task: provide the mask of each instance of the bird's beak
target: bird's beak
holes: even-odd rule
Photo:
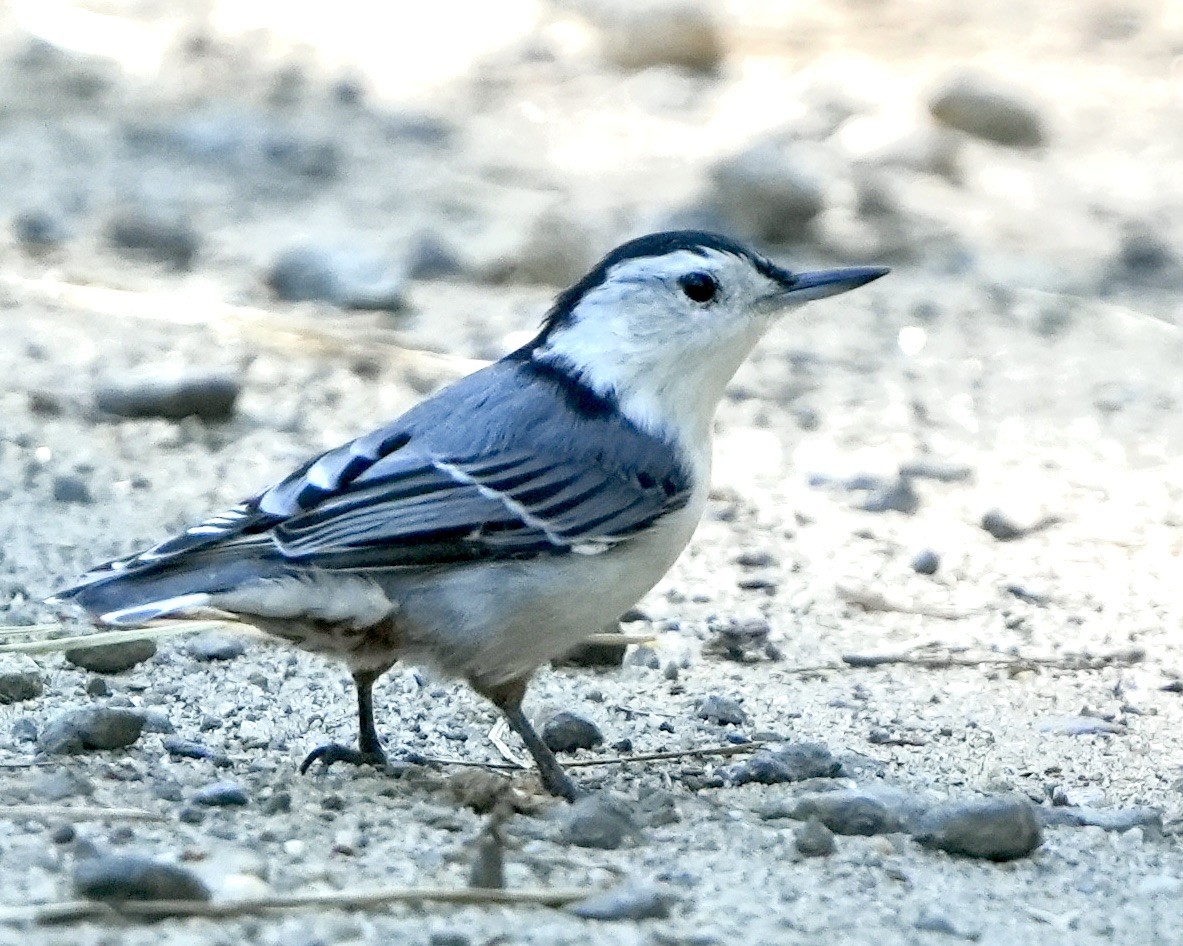
[[[889,273],[888,267],[851,267],[807,273],[784,273],[780,286],[769,298],[769,302],[773,307],[788,306],[824,298],[858,288]]]

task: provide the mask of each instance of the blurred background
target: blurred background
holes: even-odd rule
[[[722,229],[804,260],[874,261],[996,284],[1110,297],[1154,298],[1153,311],[1171,313],[1180,273],[1183,5],[1175,0],[1000,1],[968,7],[954,0],[657,0],[512,0],[385,4],[194,0],[122,2],[18,0],[0,12],[0,81],[3,85],[0,210],[12,219],[10,257],[46,253],[74,279],[107,283],[145,278],[144,259],[171,264],[170,285],[240,301],[313,298],[348,307],[397,308],[408,278],[566,285],[620,239],[654,228],[689,225]]]

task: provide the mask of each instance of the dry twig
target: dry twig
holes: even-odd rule
[[[163,816],[141,809],[117,807],[36,805],[19,805],[0,806],[0,821],[39,820],[83,821],[94,820],[111,820],[165,822],[169,820]]]
[[[372,909],[399,903],[429,901],[438,903],[562,906],[603,892],[593,888],[518,889],[451,888],[431,887],[395,887],[363,891],[348,891],[268,896],[218,902],[188,901],[125,901],[117,903],[82,900],[22,907],[10,907],[0,913],[0,923],[61,923],[97,918],[128,917],[150,919],[177,917],[229,918],[271,911],[316,907],[331,909]]]

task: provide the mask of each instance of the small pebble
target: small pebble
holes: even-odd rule
[[[597,667],[618,667],[623,665],[628,648],[626,643],[586,643],[577,646],[562,656],[552,661],[553,666]],[[609,632],[616,632],[618,628],[612,627]]]
[[[748,720],[748,715],[735,699],[715,694],[711,694],[700,701],[694,713],[697,717],[716,724],[725,725],[744,725]]]
[[[50,775],[35,784],[34,793],[39,799],[45,802],[57,802],[76,797],[90,797],[94,791],[94,785],[80,774],[64,771]]]
[[[54,477],[52,483],[52,496],[55,501],[67,504],[90,504],[94,503],[94,498],[86,481],[80,476],[73,474],[63,474]]]
[[[630,881],[567,907],[568,912],[585,919],[602,921],[664,919],[669,916],[675,899],[668,891],[656,886]]]
[[[922,845],[955,854],[996,861],[1005,861],[1027,856],[1042,844],[1042,832],[1035,808],[1025,798],[993,798],[951,803],[931,810],[924,816],[914,837]]]
[[[811,818],[794,832],[794,845],[798,852],[807,857],[818,857],[831,855],[835,849],[834,833],[823,823],[816,818]]]
[[[65,658],[68,663],[96,673],[110,674],[121,673],[155,656],[157,649],[156,643],[148,638],[96,646],[71,648],[65,652]]]
[[[625,800],[604,792],[599,792],[581,798],[561,813],[559,837],[562,842],[582,847],[610,850],[620,848],[629,840],[640,836],[640,828]]]
[[[70,229],[60,215],[47,210],[30,210],[18,214],[13,220],[13,230],[17,240],[25,250],[31,254],[48,251],[64,243],[70,237]]]
[[[817,819],[836,835],[870,836],[901,831],[903,826],[902,818],[891,810],[883,801],[855,790],[842,790],[808,795],[799,798],[788,811],[788,815],[796,820]],[[778,808],[770,807],[769,812],[775,812]]]
[[[291,302],[320,301],[346,309],[400,312],[407,308],[403,276],[387,261],[377,256],[348,248],[307,245],[285,250],[274,261],[266,277],[267,285],[278,299]]]
[[[208,901],[211,896],[210,890],[195,874],[185,867],[145,857],[132,855],[101,855],[79,860],[75,867],[73,881],[76,893],[85,898],[99,900],[171,900]]]
[[[776,784],[802,781],[813,778],[839,778],[843,772],[841,763],[834,759],[828,747],[820,743],[806,742],[782,746],[772,750],[759,752],[730,769],[727,774],[727,781],[734,785],[755,784]]]
[[[1151,806],[1136,806],[1128,808],[1098,808],[1083,806],[1058,806],[1038,809],[1041,822],[1045,827],[1067,826],[1072,827],[1098,826],[1104,830],[1121,833],[1136,828],[1145,828],[1155,835],[1162,833],[1163,823],[1163,811]]]
[[[938,570],[940,566],[940,556],[934,550],[925,548],[915,554],[911,562],[911,566],[916,573],[929,576],[935,574]]]
[[[421,234],[413,241],[404,261],[404,266],[408,277],[412,279],[434,280],[454,276],[462,272],[463,266],[456,252],[435,233],[428,232]]]
[[[159,370],[153,369],[106,383],[95,391],[95,405],[99,411],[116,416],[131,418],[155,417],[176,420],[191,416],[210,421],[226,420],[232,416],[241,390],[240,380],[225,372],[194,369]]]
[[[696,0],[632,0],[625,2],[611,2],[586,6],[600,32],[606,59],[625,69],[645,69],[656,66],[677,66],[701,72],[713,72],[720,64],[724,54],[723,39],[718,18],[712,4]]]
[[[187,646],[188,653],[197,660],[206,662],[232,660],[241,656],[245,653],[245,644],[239,638],[216,632],[208,632],[195,636],[189,640]]]
[[[571,752],[581,749],[592,749],[604,743],[604,737],[595,723],[575,713],[563,711],[548,719],[542,728],[541,736],[546,745],[554,752]]]
[[[74,825],[69,823],[65,823],[54,828],[50,836],[53,843],[58,844],[64,844],[73,842],[77,835]]]
[[[91,707],[63,713],[51,720],[39,738],[39,749],[48,754],[69,754],[90,750],[107,750],[127,747],[135,743],[142,732],[143,718],[141,713],[126,709],[110,707]]]
[[[1005,515],[1001,510],[993,509],[985,513],[981,521],[981,527],[997,540],[1002,541],[1011,541],[1022,537],[1027,534],[1027,529],[1016,524]]]
[[[192,797],[193,804],[209,807],[220,807],[243,806],[248,804],[249,799],[245,790],[235,782],[225,781],[205,786],[198,790]]]
[[[163,747],[172,757],[179,758],[206,759],[212,761],[216,766],[223,767],[231,765],[227,756],[198,742],[174,736],[163,739]]]
[[[1089,735],[1123,735],[1129,731],[1126,726],[1106,720],[1089,716],[1071,716],[1049,719],[1040,723],[1039,728],[1041,732],[1074,736]]]
[[[826,182],[819,170],[782,142],[769,141],[759,143],[716,165],[711,172],[716,198],[728,220],[750,236],[771,242],[781,242],[802,239],[808,225],[825,207]]]
[[[899,474],[903,477],[928,479],[944,483],[954,483],[967,482],[973,479],[974,472],[971,466],[949,462],[931,458],[922,458],[900,465]]]
[[[929,111],[939,123],[982,139],[1006,146],[1023,148],[1039,146],[1045,142],[1047,135],[1043,118],[1038,109],[1022,91],[1009,88],[985,76],[962,74],[949,79],[934,92],[928,102]]]
[[[920,498],[913,486],[910,478],[901,476],[872,491],[863,502],[860,508],[868,512],[879,513],[893,511],[911,515],[916,512],[920,505]]]
[[[44,692],[44,678],[39,668],[31,658],[24,656],[16,659],[6,657],[0,665],[0,704],[11,704],[37,698]]]
[[[107,237],[109,244],[119,249],[185,270],[190,268],[200,248],[200,237],[190,223],[184,219],[159,213],[137,209],[128,209],[116,215],[107,226]]]
[[[103,697],[111,695],[111,690],[109,685],[105,679],[101,676],[94,676],[87,680],[86,689],[87,695]]]

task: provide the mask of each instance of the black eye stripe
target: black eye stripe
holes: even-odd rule
[[[678,285],[686,296],[693,301],[702,304],[708,303],[716,297],[719,287],[717,280],[709,273],[701,271],[695,271],[682,275],[678,280]]]

